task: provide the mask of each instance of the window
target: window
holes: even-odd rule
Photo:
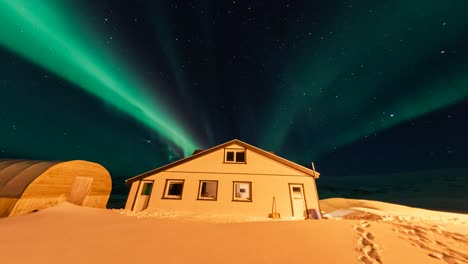
[[[225,162],[228,163],[246,163],[246,153],[245,149],[225,149]]]
[[[163,197],[165,199],[182,199],[182,194],[183,190],[184,180],[167,180]]]
[[[217,192],[218,182],[216,181],[200,181],[200,185],[199,189],[198,198],[200,200],[217,200]]]
[[[144,183],[143,186],[142,190],[141,195],[150,195],[151,193],[152,188],[153,184],[154,183]]]
[[[302,194],[302,188],[300,187],[292,187],[293,200],[294,199],[301,199],[301,200],[303,199]]]
[[[234,153],[236,152],[232,151],[227,151],[226,154],[226,161],[230,162],[234,162],[235,161],[234,158]]]
[[[236,152],[236,162],[240,162],[244,163],[245,161],[245,151],[238,151],[240,152]]]
[[[233,182],[233,201],[252,201],[251,182]]]

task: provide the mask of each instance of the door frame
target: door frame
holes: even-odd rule
[[[138,184],[137,191],[136,191],[132,206],[131,210],[133,211],[137,202],[137,198],[138,199],[142,196],[141,193],[143,187],[145,182],[150,182],[152,183],[152,187],[151,192],[148,196],[149,196],[146,204],[146,208],[140,210],[145,210],[148,206],[150,202],[154,188],[154,184],[155,180],[140,180]]]
[[[293,185],[297,185],[301,186],[302,190],[303,197],[305,210],[304,215],[304,219],[308,219],[308,209],[306,196],[305,187],[303,183],[288,183],[289,193],[290,203],[291,205],[292,215],[295,219],[296,217],[294,214],[294,205],[292,197],[291,186]]]

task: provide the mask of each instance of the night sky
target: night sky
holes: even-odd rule
[[[374,175],[468,168],[468,2],[464,0],[324,1],[188,1],[118,1],[114,0],[72,1],[53,0],[43,1],[0,0],[0,158],[16,158],[58,160],[84,159],[102,164],[112,173],[114,184],[114,197],[127,195],[123,180],[191,154],[193,150],[207,148],[237,138],[308,167],[313,160],[324,178],[363,174]]]

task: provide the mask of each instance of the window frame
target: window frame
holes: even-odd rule
[[[229,164],[246,164],[247,162],[247,149],[243,148],[225,148],[224,151],[224,161],[222,162]],[[237,153],[240,153],[238,152],[243,152],[244,154],[244,161],[239,162],[238,160],[237,162]],[[227,160],[228,152],[232,152],[233,154],[233,161],[231,161]]]
[[[215,180],[199,180],[199,185],[197,197],[197,200],[204,201],[217,201],[218,195],[218,193],[219,181]],[[205,182],[215,182],[216,184],[216,189],[215,198],[211,198],[201,197],[202,185]]]
[[[233,181],[233,186],[232,201],[239,202],[253,202],[252,184],[252,182],[250,181]],[[247,199],[240,198],[236,198],[236,184],[243,183],[249,184],[249,197],[248,201]]]
[[[185,180],[183,179],[166,179],[166,181],[163,194],[162,199],[181,200],[182,199],[185,182]],[[182,183],[182,187],[181,194],[177,196],[173,195],[168,195],[170,185],[172,184],[170,183]]]

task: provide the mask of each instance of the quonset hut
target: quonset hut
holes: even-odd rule
[[[96,163],[81,160],[65,161],[44,161],[9,159],[0,159],[0,217],[24,214],[47,208],[55,205],[63,201],[67,201],[79,205],[91,207],[105,208],[112,188],[112,182],[109,172],[102,166]]]

